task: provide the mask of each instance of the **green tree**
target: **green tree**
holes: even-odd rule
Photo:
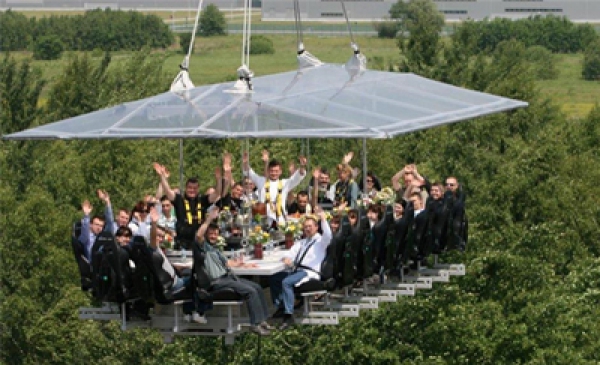
[[[250,54],[274,54],[275,50],[272,39],[262,35],[252,35],[250,42]]]
[[[33,55],[34,59],[39,60],[55,60],[60,58],[64,50],[64,46],[62,42],[58,36],[54,35],[48,35],[40,38],[35,41],[33,49]]]
[[[27,49],[31,38],[32,30],[31,24],[28,20],[26,16],[21,13],[17,13],[10,9],[0,12],[0,35],[0,51],[4,52],[11,51],[18,51]]]
[[[223,14],[218,8],[215,4],[209,4],[200,15],[199,26],[198,33],[204,36],[208,36],[223,35],[227,33],[227,23]]]
[[[525,58],[530,62],[533,71],[537,79],[542,80],[556,79],[558,76],[558,70],[556,67],[556,58],[549,50],[542,46],[533,46],[526,49]]]
[[[590,44],[585,51],[584,56],[583,62],[582,77],[586,80],[600,80],[600,40],[596,40]]]
[[[400,1],[390,8],[390,16],[394,19],[399,19],[401,26],[398,38],[398,44],[403,58],[400,65],[400,70],[404,72],[413,72],[426,76],[431,74],[431,69],[437,64],[440,47],[441,32],[444,24],[444,17],[437,9],[436,5],[430,0],[412,0],[406,3]]]
[[[179,36],[179,40],[180,46],[182,53],[186,54],[188,53],[191,40],[192,36],[192,33],[180,33]],[[193,54],[194,53],[194,49],[192,47],[191,53]]]

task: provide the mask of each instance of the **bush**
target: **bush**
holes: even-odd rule
[[[33,52],[33,58],[37,60],[55,60],[60,58],[64,50],[64,46],[60,39],[57,35],[49,35],[41,37],[34,43]]]
[[[373,23],[373,27],[377,32],[379,38],[395,38],[399,30],[400,26],[399,22],[395,21],[384,21],[382,22],[377,22]]]
[[[225,18],[223,14],[216,5],[210,3],[204,10],[201,14],[200,18],[199,31],[198,31],[201,35],[206,36],[222,35],[226,34],[227,24]]]
[[[187,54],[189,47],[191,41],[192,33],[181,33],[179,36],[179,42],[181,49],[184,54]],[[194,53],[194,49],[192,49],[192,54]]]
[[[558,70],[556,67],[556,58],[548,49],[542,46],[534,46],[528,48],[526,51],[525,56],[531,66],[536,78],[542,80],[556,79],[558,76]]]
[[[265,36],[261,35],[252,35],[250,42],[250,54],[256,55],[259,54],[275,54],[275,49],[273,43],[273,41]]]
[[[596,40],[590,44],[586,50],[584,56],[583,64],[582,77],[586,80],[600,80],[600,40]]]

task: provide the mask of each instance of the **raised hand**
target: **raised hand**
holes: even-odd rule
[[[231,166],[232,156],[230,153],[226,152],[223,155],[223,169],[225,173],[230,172],[231,170]]]
[[[290,162],[288,168],[289,174],[290,176],[294,174],[296,170],[296,166],[294,162],[292,162],[294,161]]]
[[[265,163],[269,161],[269,153],[265,148],[262,152],[262,161],[265,162]]]
[[[219,215],[220,211],[218,207],[214,206],[213,206],[209,213],[208,217],[209,221],[214,221]]]
[[[318,167],[314,169],[313,170],[312,174],[313,178],[318,179],[320,178],[321,174],[321,169]]]
[[[351,151],[344,155],[342,162],[343,164],[348,165],[352,159],[354,155],[355,154]]]
[[[89,216],[93,209],[93,207],[89,201],[87,200],[85,200],[82,204],[82,210],[85,216]]]
[[[216,176],[219,180],[222,176],[222,170],[220,166],[216,166],[214,170],[215,178]]]
[[[326,214],[324,210],[323,210],[321,206],[316,206],[314,209],[315,213],[320,219],[321,220],[325,220],[326,218]]]
[[[244,151],[242,155],[242,161],[245,165],[246,164],[249,162],[249,156],[247,151]]]
[[[159,215],[158,211],[155,207],[151,207],[149,213],[151,222],[154,223],[158,222],[160,216]]]
[[[97,195],[99,199],[108,204],[110,202],[110,198],[107,192],[101,189],[98,189],[97,191]]]
[[[305,167],[307,163],[307,158],[304,156],[299,156],[299,160],[300,164],[301,167]]]
[[[165,167],[162,165],[156,162],[154,162],[153,165],[153,167],[155,171],[159,176],[163,176],[164,175]]]

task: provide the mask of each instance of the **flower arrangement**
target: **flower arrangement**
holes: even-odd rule
[[[363,195],[362,197],[357,200],[357,206],[361,208],[366,208],[370,205],[373,204],[373,199],[372,199],[367,195]]]
[[[346,207],[340,209],[339,207],[334,207],[333,210],[333,215],[338,215],[345,216],[349,212],[350,208],[346,206]]]
[[[224,250],[226,246],[226,242],[224,237],[220,236],[219,236],[217,241],[216,246],[220,251],[224,251]]]
[[[295,237],[299,237],[302,233],[302,225],[298,222],[300,221],[293,221],[289,220],[283,223],[281,222],[278,224],[279,230],[283,232],[287,235],[291,234]]]
[[[174,244],[174,238],[170,233],[166,233],[163,241],[161,242],[160,243],[160,247],[163,249],[169,249],[173,248]]]
[[[255,226],[253,230],[250,232],[249,236],[249,240],[252,245],[263,245],[269,242],[270,240],[270,234],[267,232],[263,231],[261,226]]]
[[[386,205],[390,205],[394,203],[396,198],[396,195],[394,191],[391,187],[385,187],[374,196],[373,201],[376,203]]]

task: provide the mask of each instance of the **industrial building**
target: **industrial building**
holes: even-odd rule
[[[600,0],[460,0],[433,0],[438,8],[444,15],[447,21],[458,21],[468,19],[481,20],[485,18],[494,18],[499,17],[515,19],[528,17],[534,15],[551,15],[564,16],[575,22],[600,22]],[[398,0],[346,0],[345,5],[350,19],[356,21],[375,21],[389,17],[389,9]],[[300,0],[301,19],[309,21],[320,21],[345,20],[340,2],[336,0]],[[293,0],[262,0],[262,20],[294,20],[293,5]]]

